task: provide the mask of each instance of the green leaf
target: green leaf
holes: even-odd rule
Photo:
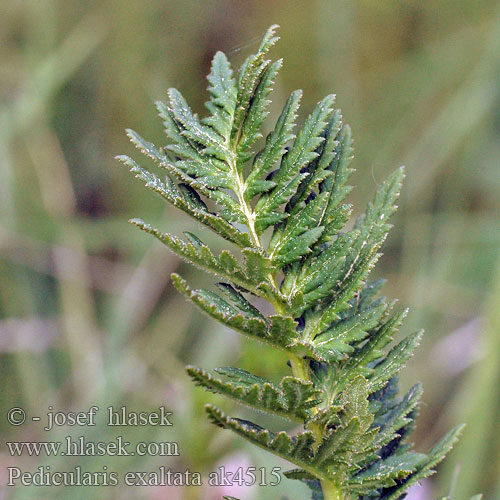
[[[415,349],[419,344],[423,334],[423,330],[422,330],[407,337],[393,348],[382,361],[379,362],[373,369],[374,373],[370,379],[370,386],[372,391],[375,391],[383,387],[387,382],[393,376],[404,366],[413,353]]]
[[[267,53],[273,45],[277,42],[278,38],[274,36],[277,25],[273,25],[267,31],[256,54],[249,56],[241,68],[239,76],[237,97],[231,136],[231,141],[233,145],[238,143],[240,139],[242,128],[247,117],[257,88],[264,73],[270,63],[264,59]]]
[[[356,461],[361,461],[373,452],[372,444],[376,435],[376,430],[370,430],[374,415],[369,411],[368,394],[368,382],[362,377],[357,377],[344,390],[341,397],[342,410],[338,417],[338,425],[324,433],[323,440],[314,459],[316,465],[322,468],[326,467],[333,471],[340,479],[346,475]]]
[[[251,245],[250,240],[247,233],[241,232],[222,218],[217,215],[210,212],[194,190],[190,186],[184,185],[176,186],[169,177],[166,177],[166,183],[162,182],[157,176],[139,166],[135,161],[126,156],[120,156],[116,158],[129,168],[134,174],[146,184],[146,186],[158,194],[164,199],[188,215],[211,229],[225,239],[243,248],[247,247]]]
[[[276,223],[285,218],[285,214],[280,214],[275,210],[290,198],[301,182],[309,174],[300,172],[303,167],[318,156],[316,149],[324,140],[322,133],[327,125],[327,119],[333,110],[334,96],[330,95],[323,99],[317,106],[297,135],[292,147],[283,158],[280,167],[273,180],[277,185],[272,190],[261,197],[256,206],[256,228],[260,233],[270,225]]]
[[[417,483],[421,480],[435,473],[434,466],[441,462],[453,447],[464,428],[464,424],[462,424],[457,426],[447,433],[430,451],[427,458],[410,477],[399,486],[391,489],[385,494],[381,496],[381,500],[396,500],[411,486]]]
[[[316,222],[322,208],[325,198],[324,196],[319,196],[311,201],[299,212],[293,217],[287,219],[282,228],[277,228],[274,233],[269,246],[270,258],[275,266],[280,268],[297,260],[304,255],[311,253],[311,247],[320,237],[323,231],[323,227],[316,227]]]
[[[254,280],[259,283],[263,283],[267,282],[270,274],[271,262],[265,253],[261,250],[251,248],[247,248],[242,251],[245,257],[245,269],[247,274],[253,277]]]
[[[287,213],[276,211],[280,206],[287,202],[290,197],[295,191],[300,182],[307,174],[303,174],[297,173],[297,175],[288,179],[281,179],[279,182],[275,181],[277,185],[268,193],[262,195],[256,206],[256,217],[255,226],[256,230],[259,235],[270,226],[278,223],[288,217]]]
[[[225,249],[217,256],[197,235],[186,231],[184,239],[157,230],[137,218],[131,222],[154,236],[187,262],[217,276],[219,293],[208,289],[193,290],[178,274],[171,277],[176,288],[202,311],[225,326],[287,354],[292,372],[275,383],[236,367],[216,368],[214,374],[190,366],[186,369],[197,385],[257,410],[302,424],[293,434],[268,430],[254,423],[227,416],[213,406],[205,407],[210,420],[299,467],[284,475],[305,482],[316,500],[339,494],[345,499],[402,500],[409,486],[430,475],[451,448],[461,429],[452,430],[425,455],[413,452],[409,436],[414,429],[422,388],[417,384],[402,399],[398,395],[397,375],[421,339],[421,331],[391,345],[407,311],[392,313],[396,301],[377,296],[384,281],[367,282],[387,236],[404,175],[401,168],[388,177],[362,215],[349,225],[352,207],[344,201],[352,188],[346,184],[352,172],[353,144],[350,129],[334,106],[333,94],[321,100],[300,128],[295,129],[302,91],[292,91],[262,149],[255,155],[253,149],[262,138],[272,90],[283,61],[269,61],[268,53],[277,40],[274,26],[270,27],[257,51],[245,60],[235,80],[229,60],[221,51],[214,55],[208,80],[207,116],[199,118],[176,89],[168,90],[168,103],[156,103],[165,128],[167,144],[157,147],[129,129],[129,138],[166,176],[161,178],[125,156],[118,157],[150,190],[237,247],[237,256]]]
[[[187,282],[178,275],[174,273],[172,276],[172,281],[177,290],[184,295],[204,312],[226,326],[243,334],[254,339],[259,340],[285,352],[293,352],[293,342],[297,337],[297,333],[295,329],[296,324],[292,318],[279,316],[270,316],[264,320],[258,317],[243,314],[220,297],[212,292],[205,290],[193,290],[187,284]]]
[[[216,369],[217,372],[230,378],[227,382],[200,369],[189,366],[186,371],[193,378],[196,384],[204,387],[208,390],[221,394],[242,404],[247,405],[258,410],[267,412],[289,420],[302,421],[309,416],[309,409],[317,403],[314,397],[317,393],[312,384],[293,377],[284,377],[279,386],[242,370],[238,370],[236,377],[234,372],[226,369]]]
[[[307,257],[297,275],[291,275],[289,279],[285,279],[283,287],[283,292],[287,294],[293,302],[295,295],[302,294],[304,298],[304,306],[311,305],[327,296],[341,277],[345,264],[346,254],[347,256],[356,235],[351,233],[346,233],[340,237],[320,254]],[[317,316],[325,315],[319,326],[320,330],[326,328],[330,322],[337,318],[337,307],[334,311],[325,311],[322,313],[318,312]]]
[[[299,434],[293,437],[282,431],[275,434],[268,430],[250,422],[238,419],[234,419],[226,416],[222,411],[212,405],[206,405],[205,408],[211,422],[223,428],[229,429],[254,444],[306,470],[314,470],[312,459],[314,453],[313,446],[315,440],[313,434],[308,431]],[[321,476],[327,477],[326,472],[314,471]]]
[[[384,352],[383,350],[394,338],[395,333],[397,332],[408,313],[408,309],[404,309],[396,313],[389,319],[372,335],[366,344],[362,346],[351,363],[351,366],[361,367],[366,366],[373,361],[377,360],[384,356]]]
[[[235,259],[229,252],[225,250],[217,257],[212,253],[208,246],[198,239],[196,243],[191,236],[191,242],[186,242],[175,236],[168,233],[163,233],[143,221],[139,219],[132,219],[129,221],[144,231],[151,234],[164,244],[171,250],[185,260],[199,267],[204,270],[229,280],[245,288],[257,291],[257,283],[249,278],[244,272]]]
[[[201,152],[209,156],[213,156],[223,162],[212,162],[211,166],[216,166],[222,176],[222,172],[227,172],[228,168],[224,162],[230,162],[231,158],[231,153],[219,134],[211,127],[202,124],[196,116],[192,112],[184,98],[177,89],[172,88],[168,89],[169,103],[169,108],[183,136],[186,137],[191,144],[196,144],[203,148]],[[230,187],[229,180],[228,182],[226,187]]]
[[[372,203],[368,207],[364,221],[364,225],[369,228],[370,232],[376,231],[377,233],[385,235],[391,226],[387,222],[397,209],[396,202],[401,190],[402,182],[405,176],[404,171],[404,167],[401,167],[393,172],[379,189]]]
[[[230,284],[224,283],[217,283],[217,285],[229,298],[234,305],[242,312],[248,316],[255,317],[260,319],[264,319],[262,315],[257,308],[254,307],[240,292],[233,288]]]
[[[331,177],[332,173],[332,163],[337,156],[336,149],[338,145],[337,135],[342,125],[342,119],[339,110],[335,110],[330,116],[326,127],[323,133],[325,139],[318,147],[316,151],[319,156],[307,166],[308,175],[297,189],[297,193],[291,198],[289,206],[292,214],[301,203],[304,202],[317,186],[320,186],[320,192],[326,193],[329,198],[332,191],[323,188],[327,178]],[[325,202],[324,211],[329,209],[328,203]],[[319,223],[321,224],[327,218],[323,216]]]
[[[335,95],[329,95],[320,101],[299,132],[290,150],[284,157],[281,165],[276,175],[275,181],[279,184],[282,180],[289,179],[296,174],[306,165],[317,158],[318,154],[316,151],[317,147],[324,142],[324,138],[322,134],[328,124],[327,120],[333,111],[333,106],[335,99]]]
[[[218,51],[213,58],[212,63],[211,71],[207,78],[209,82],[209,90],[211,98],[205,105],[213,115],[202,120],[203,123],[212,127],[227,141],[229,140],[236,103],[237,89],[233,77],[233,73],[228,60],[224,53]]]
[[[369,392],[369,382],[364,378],[359,376],[348,385],[342,394],[343,417],[341,419],[348,423],[354,418],[358,419],[360,422],[360,427],[365,431],[368,429],[373,421],[373,415],[370,413],[368,400]]]
[[[339,204],[348,195],[351,190],[351,186],[345,186],[346,181],[353,171],[350,166],[353,156],[352,139],[350,129],[348,125],[344,125],[333,140],[333,134],[336,130],[336,126],[331,125],[331,134],[327,140],[335,147],[333,159],[326,168],[333,173],[320,184],[320,192],[324,192],[328,193],[328,201],[319,224],[325,225],[326,229],[321,241],[328,241],[329,238],[336,233],[339,224],[336,220],[336,214],[339,209]]]
[[[359,493],[366,494],[372,492],[374,488],[386,487],[390,487],[397,484],[396,480],[407,477],[417,469],[426,459],[426,455],[412,452],[391,456],[383,460],[378,461],[377,463],[368,469],[356,475],[348,483],[350,488]]]
[[[280,315],[269,316],[270,322],[269,336],[276,342],[293,352],[293,348],[298,340],[299,339],[299,335],[297,331],[297,324],[293,317]]]
[[[278,72],[282,65],[282,60],[278,60],[266,68],[263,73],[258,85],[252,98],[248,113],[243,124],[237,150],[239,161],[244,162],[252,157],[247,153],[254,143],[262,137],[260,130],[263,122],[269,113],[266,110],[271,101],[267,98],[272,89]]]
[[[340,321],[317,336],[313,341],[314,346],[316,351],[321,353],[325,359],[333,361],[339,361],[345,359],[354,352],[354,348],[351,344],[358,343],[366,338],[371,330],[377,326],[388,305],[381,303],[373,306],[345,320]]]
[[[298,90],[292,93],[288,99],[279,118],[273,131],[267,137],[264,149],[256,155],[251,171],[246,180],[245,197],[248,200],[252,198],[257,194],[265,192],[276,186],[276,182],[272,181],[264,181],[261,179],[262,175],[269,171],[286,152],[285,145],[295,137],[292,133],[300,103],[302,92]]]
[[[359,218],[355,226],[358,231],[357,240],[353,243],[350,255],[346,259],[344,276],[337,285],[335,293],[330,301],[337,303],[336,311],[342,310],[345,305],[362,287],[364,282],[380,256],[378,251],[386,237],[390,226],[387,221],[396,209],[395,202],[400,192],[402,179],[404,178],[404,171],[402,168],[394,172],[380,188],[377,193],[373,202],[369,205],[365,215]]]
[[[415,409],[418,404],[423,392],[421,384],[416,384],[407,393],[400,403],[390,409],[382,415],[375,418],[375,425],[380,428],[375,444],[379,447],[383,447],[398,436],[397,432],[411,422],[410,413]]]
[[[219,300],[201,290],[193,290],[187,284],[179,275],[173,273],[172,280],[174,285],[180,293],[184,295],[208,315],[216,319],[223,324],[251,338],[257,338],[263,342],[272,343],[267,334],[267,327],[265,321],[254,317],[248,317],[237,312],[234,308]]]
[[[441,462],[452,449],[465,428],[465,424],[459,424],[448,432],[428,453],[429,458],[421,470],[423,471],[427,471],[434,467]]]
[[[168,159],[167,155],[159,149],[152,143],[147,141],[141,137],[138,133],[130,129],[126,130],[127,135],[131,141],[142,153],[150,158],[154,161],[160,166],[163,166]]]

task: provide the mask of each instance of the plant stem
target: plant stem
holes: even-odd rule
[[[310,381],[309,376],[303,361],[299,356],[292,355],[290,358],[290,362],[292,370],[293,375],[296,377],[306,381]]]
[[[342,500],[342,497],[340,487],[336,483],[322,479],[321,484],[324,500]]]
[[[310,381],[310,376],[309,371],[306,365],[307,362],[298,356],[292,355],[290,358],[290,362],[293,375],[296,377],[306,381]],[[341,491],[339,485],[335,482],[325,480],[321,480],[321,484],[324,500],[342,500]],[[316,441],[315,446],[315,450],[321,444],[322,436],[322,429],[317,425],[311,425],[310,429],[315,436]]]

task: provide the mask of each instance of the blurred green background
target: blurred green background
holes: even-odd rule
[[[279,23],[281,40],[272,55],[286,60],[273,96],[275,112],[292,89],[304,88],[303,114],[332,90],[357,141],[352,201],[360,212],[383,178],[398,165],[407,165],[407,180],[393,230],[374,275],[389,278],[384,292],[412,309],[405,331],[424,326],[427,333],[423,344],[402,375],[402,388],[422,379],[426,390],[415,440],[417,449],[426,449],[450,426],[464,420],[469,424],[460,443],[440,469],[441,473],[411,493],[410,499],[428,500],[451,492],[457,500],[483,490],[486,499],[500,499],[500,196],[500,4],[492,0],[429,1],[363,0],[258,1],[13,0],[0,2],[0,499],[217,499],[227,493],[246,499],[308,498],[302,485],[285,480],[278,486],[245,489],[140,487],[84,488],[5,487],[7,467],[16,466],[31,472],[41,465],[67,471],[79,465],[90,471],[156,470],[159,465],[208,473],[223,464],[230,468],[287,466],[206,423],[201,406],[210,397],[191,385],[182,369],[187,362],[205,367],[238,365],[273,378],[286,370],[285,362],[261,346],[251,345],[203,317],[171,288],[168,275],[175,269],[198,285],[211,280],[177,260],[163,247],[125,222],[129,217],[140,216],[175,234],[194,227],[193,222],[164,205],[112,159],[123,152],[138,157],[122,131],[128,126],[161,145],[165,139],[152,102],[173,86],[181,90],[195,110],[202,112],[210,60],[216,50],[223,49],[236,66],[256,47],[268,24]],[[118,433],[102,425],[44,432],[39,422],[12,428],[4,417],[9,408],[22,405],[30,416],[46,414],[48,405],[63,411],[83,410],[94,404],[102,407],[125,404],[136,411],[153,410],[162,404],[174,413],[174,428],[124,428]],[[10,457],[5,441],[59,440],[69,434],[95,440],[110,440],[121,433],[127,441],[178,441],[181,457],[161,457]],[[251,415],[213,397],[214,401],[241,415]]]

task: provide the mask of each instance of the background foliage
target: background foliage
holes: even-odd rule
[[[381,180],[399,164],[407,165],[407,179],[393,229],[375,274],[390,278],[384,292],[412,309],[404,331],[425,327],[424,343],[403,374],[403,389],[419,378],[426,389],[415,440],[423,450],[454,423],[468,421],[464,436],[435,481],[418,490],[436,496],[454,489],[457,500],[482,490],[487,498],[500,498],[500,442],[498,437],[500,328],[499,204],[500,12],[495,1],[472,1],[398,2],[389,0],[236,2],[152,1],[19,0],[2,4],[0,22],[0,371],[2,379],[0,415],[19,403],[34,414],[49,405],[70,410],[96,404],[127,404],[138,409],[166,404],[177,415],[175,433],[183,456],[171,467],[207,471],[223,463],[270,466],[268,457],[210,428],[201,411],[202,391],[191,387],[181,367],[186,363],[210,366],[237,363],[265,377],[277,365],[274,354],[244,342],[195,312],[171,287],[168,276],[176,269],[189,278],[193,271],[125,222],[129,216],[141,215],[174,233],[191,222],[154,198],[112,159],[119,152],[134,152],[122,130],[128,125],[159,143],[163,132],[151,101],[164,98],[167,87],[178,87],[197,111],[202,109],[210,60],[216,49],[224,50],[236,66],[257,46],[264,30],[272,21],[281,25],[280,52],[285,61],[275,90],[276,111],[293,88],[304,88],[303,113],[332,90],[356,138],[355,189],[350,198],[359,211]],[[121,498],[197,498],[200,490],[126,489],[111,492]],[[47,439],[34,426],[12,429],[0,420],[0,439]],[[138,464],[108,457],[86,459],[85,467],[96,470],[103,465],[125,470]],[[40,489],[1,490],[6,498],[39,498]],[[152,428],[136,431],[135,440],[166,439]],[[270,492],[285,495],[290,487],[298,497],[297,485],[283,483]],[[263,488],[235,496],[266,498],[270,491]],[[207,430],[199,440],[187,432],[190,425]],[[1,468],[13,461],[0,446]],[[140,462],[145,471],[155,468],[158,459]],[[49,498],[67,498],[67,490],[55,489]],[[71,491],[72,498],[90,498],[87,490]],[[33,469],[43,461],[25,459],[25,468]],[[220,498],[221,491],[208,491],[201,498]],[[92,438],[110,439],[100,427]],[[91,490],[96,499],[110,494]],[[196,270],[196,284],[205,285]]]

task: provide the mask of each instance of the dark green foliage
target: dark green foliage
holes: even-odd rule
[[[284,418],[301,422],[308,420],[311,416],[309,409],[315,406],[319,401],[315,398],[318,392],[311,383],[291,376],[284,377],[278,387],[269,381],[241,370],[230,368],[215,370],[220,374],[225,375],[229,380],[224,380],[217,378],[202,370],[194,367],[188,367],[187,371],[196,383],[210,391],[222,394],[239,402],[260,410],[275,414]]]
[[[216,256],[198,237],[187,232],[185,240],[160,231],[135,218],[132,222],[156,237],[182,258],[222,279],[217,290],[193,290],[179,275],[172,276],[175,287],[204,312],[232,329],[287,353],[293,373],[276,383],[235,368],[217,369],[218,377],[193,366],[186,369],[196,384],[249,407],[304,424],[302,432],[294,436],[260,427],[254,423],[227,416],[214,406],[205,407],[210,421],[293,463],[297,468],[286,473],[289,478],[303,481],[312,489],[314,499],[401,499],[409,486],[430,475],[451,448],[462,427],[455,428],[426,454],[414,452],[408,438],[412,430],[422,390],[418,384],[402,398],[398,396],[396,377],[420,341],[421,332],[409,335],[389,348],[407,312],[394,309],[394,303],[377,296],[384,281],[368,282],[368,276],[380,255],[380,249],[391,226],[387,220],[394,213],[404,174],[400,168],[388,178],[350,231],[345,229],[352,208],[343,202],[351,188],[345,184],[353,170],[350,166],[353,154],[351,132],[334,106],[333,94],[319,102],[298,132],[294,126],[302,92],[292,92],[271,132],[260,145],[261,127],[267,115],[268,97],[282,63],[265,59],[277,39],[271,26],[256,54],[249,56],[235,78],[225,54],[216,53],[208,79],[210,98],[206,105],[210,115],[200,120],[176,89],[168,90],[168,104],[157,103],[170,143],[160,149],[129,130],[131,141],[163,171],[163,181],[125,156],[119,158],[153,191],[233,244],[235,255],[227,250]],[[257,296],[273,305],[275,314],[266,317],[252,302]]]

